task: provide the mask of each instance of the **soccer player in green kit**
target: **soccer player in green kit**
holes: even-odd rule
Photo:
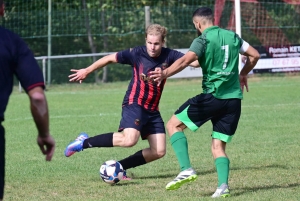
[[[202,84],[203,92],[190,99],[183,103],[167,123],[167,128],[172,146],[179,162],[181,171],[175,179],[167,184],[166,190],[174,190],[180,188],[181,185],[187,182],[193,181],[198,177],[191,165],[189,157],[187,140],[183,132],[185,128],[195,131],[206,122],[210,120],[213,126],[211,149],[217,171],[218,179],[218,187],[212,197],[226,197],[230,196],[228,184],[229,168],[229,160],[225,152],[226,144],[231,141],[237,127],[241,112],[241,100],[243,97],[244,86],[248,92],[247,75],[255,66],[260,56],[257,50],[256,50],[234,32],[220,28],[213,25],[213,13],[211,9],[206,7],[202,7],[193,12],[193,22],[199,35],[192,43],[187,53],[168,68],[164,70],[157,68],[151,72],[151,76],[159,85],[162,80],[179,72],[195,60],[198,60],[203,72],[203,79]],[[239,74],[238,63],[239,65],[239,53],[247,56],[247,61],[244,67]]]

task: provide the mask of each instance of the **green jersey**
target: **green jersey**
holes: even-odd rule
[[[202,80],[203,93],[211,93],[215,97],[220,99],[224,99],[237,98],[242,99],[243,95],[240,87],[239,76],[239,71],[238,67],[239,61],[239,56],[240,50],[243,44],[243,40],[235,33],[231,31],[220,28],[217,26],[213,26],[206,29],[202,34],[202,35],[195,39],[192,43],[189,50],[193,52],[198,56],[198,60],[203,72],[203,82]]]

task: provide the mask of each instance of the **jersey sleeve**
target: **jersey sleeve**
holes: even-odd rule
[[[244,54],[246,52],[249,47],[250,46],[248,42],[244,41],[238,34],[235,34],[235,36],[238,40],[240,45],[240,49],[239,52],[240,54]]]
[[[125,50],[117,52],[116,58],[118,63],[125,64],[133,65],[131,64],[133,64],[132,59],[132,49],[128,49],[126,50]]]
[[[189,51],[191,51],[195,53],[198,57],[199,58],[201,58],[205,51],[205,44],[206,46],[205,38],[204,40],[201,36],[197,38],[193,40],[193,41],[189,49]]]
[[[170,65],[172,65],[175,61],[185,55],[183,53],[176,50],[171,50]]]
[[[243,40],[242,39],[242,44],[240,48],[240,52],[239,50],[240,54],[244,54],[248,49],[250,45],[249,44],[249,43]]]
[[[40,86],[43,88],[45,88],[44,82],[44,78],[41,70],[32,52],[28,47],[26,43],[18,36],[16,38],[16,52],[14,60],[15,60],[16,64],[14,70],[14,72],[16,76],[20,82],[25,91],[27,92],[33,88]]]

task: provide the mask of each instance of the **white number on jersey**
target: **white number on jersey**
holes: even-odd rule
[[[227,66],[227,65],[229,54],[229,46],[227,45],[223,45],[225,46],[221,46],[221,49],[225,51],[225,54],[223,66],[223,71]]]

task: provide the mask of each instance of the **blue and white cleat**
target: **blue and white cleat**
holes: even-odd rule
[[[72,155],[77,152],[79,152],[83,150],[83,144],[84,140],[88,138],[89,136],[85,133],[80,133],[80,135],[72,142],[67,146],[64,152],[64,153],[66,157],[70,157]]]

